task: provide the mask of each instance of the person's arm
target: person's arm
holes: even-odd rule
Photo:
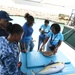
[[[40,51],[42,51],[43,47],[47,42],[49,38],[48,36],[44,41],[42,45],[41,46]]]
[[[41,32],[41,28],[40,27],[39,32]]]
[[[64,39],[63,34],[60,33],[60,38],[57,45],[56,46],[54,50],[54,54],[58,52],[57,51],[61,44]]]
[[[25,43],[21,44],[21,50],[22,52],[26,52],[27,51],[25,47]]]
[[[39,32],[44,34],[44,29],[43,31],[40,27]]]
[[[25,40],[27,33],[27,28],[24,26],[26,25],[23,26],[24,32],[21,42],[20,40],[21,51],[24,52],[26,52],[27,51],[25,45]]]
[[[39,32],[43,34],[44,34],[44,28],[42,24],[40,28],[39,27]]]
[[[59,40],[59,41],[56,47],[54,48],[58,49],[58,48],[61,44],[63,42]]]
[[[62,41],[59,40],[59,41],[54,50],[54,54],[58,52],[57,51],[60,46],[62,42]]]
[[[49,39],[51,35],[51,32],[49,32],[46,36],[46,37],[42,45],[41,46],[40,51],[42,51],[43,46],[46,44]]]

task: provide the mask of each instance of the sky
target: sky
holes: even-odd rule
[[[75,3],[75,1],[73,0],[51,0],[47,0],[48,1],[52,4],[54,4],[54,2],[58,5],[62,5],[60,6],[52,6],[51,4],[51,6],[47,8],[48,7],[38,7],[26,5],[18,4],[14,3],[13,0],[0,0],[0,5],[9,6],[17,7],[18,8],[29,9],[42,12],[45,13],[54,13],[54,14],[58,13],[62,13],[70,15],[72,11],[72,7],[73,9],[75,6],[74,7]],[[42,0],[44,1],[42,2],[43,4],[46,0]],[[60,7],[63,6],[65,7]],[[72,1],[73,1],[74,1],[73,3]],[[66,1],[68,2],[65,2]]]

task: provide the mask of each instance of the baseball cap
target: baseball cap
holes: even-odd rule
[[[1,9],[0,14],[0,18],[2,19],[6,19],[8,21],[14,20],[8,16],[10,15],[5,11],[2,11]]]

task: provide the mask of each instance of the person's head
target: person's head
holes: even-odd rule
[[[29,12],[28,14],[27,12],[24,16],[24,17],[27,21],[28,16],[30,16]]]
[[[29,14],[26,18],[28,26],[32,27],[34,23],[34,17],[30,15]]]
[[[59,24],[55,23],[51,25],[51,29],[54,34],[58,34],[59,33],[61,29]]]
[[[9,34],[8,38],[12,40],[12,42],[17,42],[21,40],[23,35],[23,31],[24,32],[22,27],[18,24],[14,24],[10,23],[11,24],[7,26],[7,31]]]
[[[45,20],[44,23],[46,26],[49,24],[49,20]]]
[[[0,28],[6,28],[6,27],[8,23],[8,22],[12,20],[9,16],[9,15],[6,11],[2,11],[1,9],[0,14]]]

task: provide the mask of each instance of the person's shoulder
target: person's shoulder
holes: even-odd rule
[[[0,39],[0,49],[2,47],[6,47],[7,43],[6,38],[3,36],[1,36]]]
[[[45,26],[43,23],[41,26]]]
[[[5,36],[1,36],[0,39],[0,43],[7,43],[7,40]]]
[[[26,26],[26,22],[25,24],[24,22],[23,27]]]
[[[52,27],[49,25],[48,23],[48,27]]]
[[[51,30],[50,33],[49,31],[47,35],[53,35],[53,32]]]
[[[49,26],[48,24],[48,28],[51,28],[50,24]]]
[[[60,35],[63,35],[62,32],[59,32]]]
[[[54,34],[51,30],[49,33]]]
[[[5,40],[5,36],[0,36],[0,40]]]
[[[25,24],[21,27],[26,28],[27,28],[27,23],[24,23]]]
[[[60,31],[58,35],[60,36],[64,36],[63,35]]]

